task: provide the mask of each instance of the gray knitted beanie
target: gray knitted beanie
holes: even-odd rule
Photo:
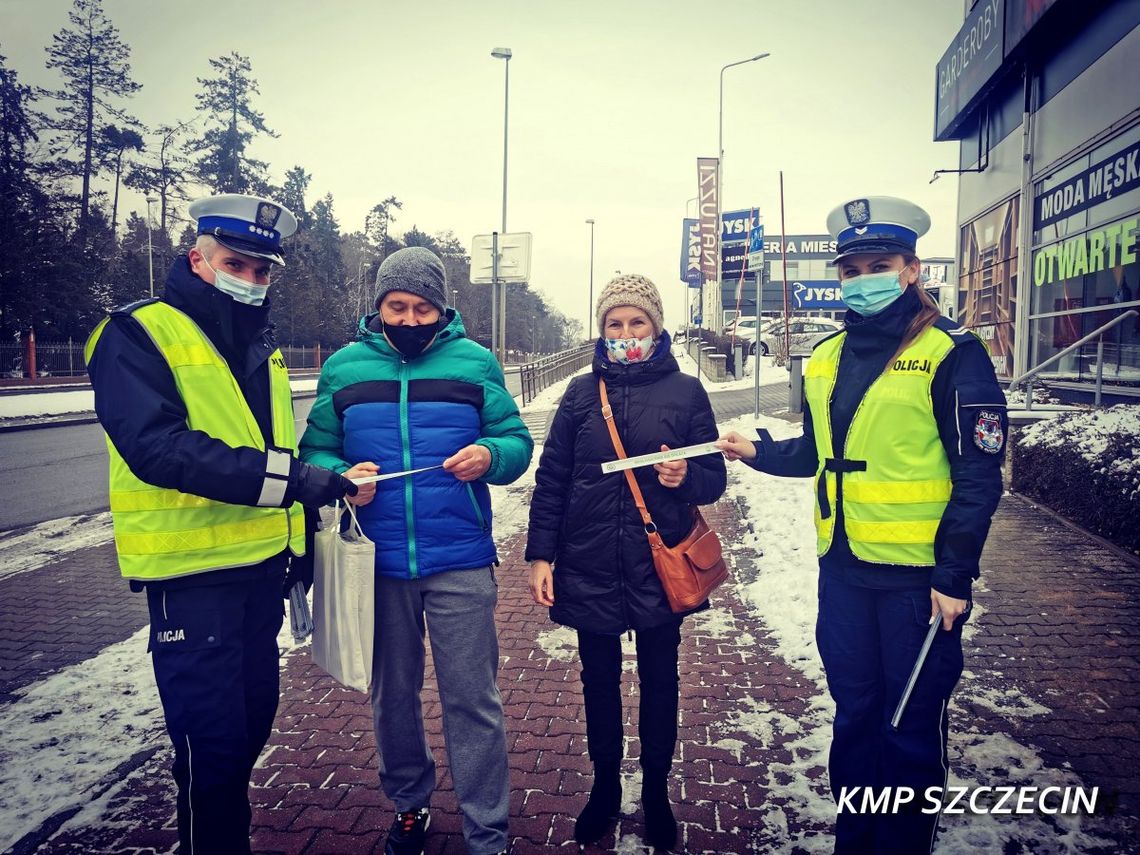
[[[423,247],[407,247],[394,252],[383,261],[377,273],[377,283],[378,291],[375,302],[377,309],[386,294],[392,291],[405,291],[426,299],[439,309],[442,314],[446,309],[445,285],[446,277],[443,262],[436,254]]]
[[[644,276],[636,274],[621,274],[607,283],[599,296],[596,311],[596,317],[600,334],[604,335],[605,316],[609,310],[621,306],[632,306],[642,310],[647,314],[655,329],[655,337],[663,331],[664,327],[662,302],[658,290],[652,281]]]

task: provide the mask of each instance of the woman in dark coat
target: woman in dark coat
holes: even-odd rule
[[[643,779],[642,798],[648,844],[667,850],[675,846],[677,829],[668,800],[667,783],[677,736],[678,652],[682,615],[672,612],[654,567],[644,526],[623,473],[602,474],[600,464],[618,458],[602,413],[598,380],[605,381],[617,431],[629,457],[717,439],[718,433],[707,395],[697,379],[680,372],[664,328],[661,299],[654,284],[644,276],[625,274],[610,281],[599,296],[596,315],[601,332],[591,374],[574,378],[563,397],[548,434],[537,473],[530,514],[526,559],[531,562],[530,587],[536,602],[550,607],[551,620],[578,630],[589,755],[595,770],[591,794],[575,825],[575,839],[582,844],[598,840],[617,816],[621,800],[620,765],[622,757],[621,634],[635,632],[640,692],[639,731]],[[691,506],[715,502],[726,488],[725,462],[720,455],[706,455],[633,470],[650,514],[668,547],[680,543],[692,526]]]

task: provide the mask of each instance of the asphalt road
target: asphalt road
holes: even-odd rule
[[[0,502],[0,531],[73,515],[96,513],[108,510],[108,460],[103,432],[99,424],[82,424],[0,433],[0,480],[4,485]],[[298,433],[303,432],[314,398],[300,398],[293,403]]]
[[[107,487],[108,482],[106,446],[99,424],[83,424],[0,433],[0,483],[4,484],[0,497],[0,531],[73,515],[96,513],[108,510]],[[753,410],[753,394],[751,390],[713,393],[710,397],[717,419],[723,421]],[[784,385],[762,388],[761,409],[770,413],[787,406],[787,390]],[[294,404],[298,435],[302,433],[314,398],[298,398]],[[517,373],[507,374],[509,386],[512,377],[517,383]]]

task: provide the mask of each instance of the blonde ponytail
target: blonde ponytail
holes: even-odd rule
[[[908,326],[899,347],[888,363],[887,370],[891,370],[895,363],[904,351],[941,317],[941,313],[937,305],[921,283],[921,268],[918,279],[907,287],[916,289],[921,305],[920,310]],[[907,265],[920,261],[916,256],[904,256],[904,260]]]

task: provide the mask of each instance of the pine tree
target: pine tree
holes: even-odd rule
[[[142,87],[130,77],[130,48],[120,40],[117,30],[104,13],[101,0],[75,0],[70,16],[71,28],[63,28],[54,36],[52,45],[46,49],[49,56],[46,67],[59,69],[66,87],[52,94],[59,102],[55,124],[65,143],[77,154],[75,160],[61,162],[64,171],[81,179],[79,226],[81,234],[86,231],[91,207],[91,181],[99,169],[99,130],[110,117],[131,126],[138,124],[111,102],[132,95]]]
[[[6,67],[6,58],[0,54],[0,248],[0,335],[6,340],[13,334],[33,325],[41,291],[50,286],[52,242],[61,239],[51,214],[50,201],[35,180],[35,169],[27,149],[39,139],[34,125],[43,118],[32,109],[36,98],[32,88],[19,82],[17,72]]]
[[[150,146],[154,156],[148,161],[133,163],[124,181],[130,187],[144,191],[147,195],[154,194],[159,199],[159,231],[168,236],[168,219],[176,201],[187,201],[185,186],[189,179],[189,163],[181,146],[181,138],[189,123],[159,126],[156,131],[157,145]]]
[[[389,244],[389,229],[395,218],[392,211],[402,209],[402,203],[395,196],[391,196],[374,206],[366,217],[364,231],[367,239],[378,249],[380,262],[390,253]]]
[[[298,230],[308,229],[311,225],[311,219],[306,204],[306,195],[312,176],[300,166],[296,166],[286,172],[285,181],[278,198],[282,204],[292,212],[298,221]]]
[[[231,193],[264,192],[267,186],[266,163],[252,158],[246,152],[256,134],[278,136],[266,125],[264,116],[252,106],[252,97],[260,94],[257,82],[251,77],[251,66],[248,59],[234,52],[227,56],[208,61],[218,76],[211,78],[197,78],[202,90],[197,94],[198,110],[204,114],[209,125],[202,138],[191,146],[191,151],[202,154],[196,165],[199,178],[216,192]]]
[[[112,125],[102,128],[100,150],[104,159],[114,172],[114,187],[111,222],[111,230],[116,232],[119,195],[125,153],[129,151],[141,152],[144,147],[143,137],[138,131],[131,128],[120,128]]]

